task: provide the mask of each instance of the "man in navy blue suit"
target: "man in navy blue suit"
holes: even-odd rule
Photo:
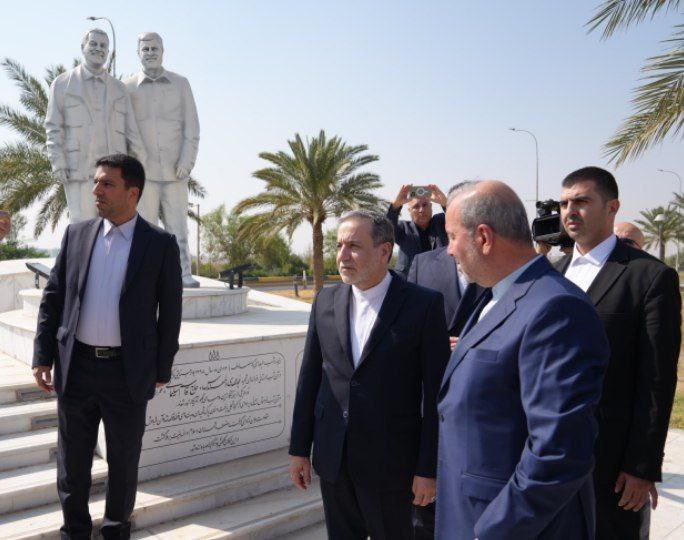
[[[446,223],[450,250],[469,280],[489,289],[465,326],[446,369],[438,397],[439,443],[436,538],[453,540],[562,539],[577,540],[594,538],[593,449],[597,432],[596,411],[610,348],[596,311],[582,291],[560,275],[545,258],[534,253],[525,207],[512,190],[500,181],[470,182],[450,192]]]

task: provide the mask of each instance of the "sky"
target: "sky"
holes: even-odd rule
[[[136,51],[136,36],[145,30],[161,33],[165,46],[164,67],[188,77],[197,103],[201,127],[200,151],[193,174],[206,188],[209,196],[200,203],[202,213],[224,203],[228,209],[243,198],[260,192],[265,184],[251,175],[265,164],[259,152],[285,150],[296,132],[308,138],[324,129],[329,136],[338,135],[351,145],[364,144],[381,159],[367,169],[380,175],[384,185],[377,194],[391,201],[403,183],[437,184],[444,190],[465,179],[498,178],[510,184],[534,213],[535,155],[532,137],[507,130],[515,127],[532,131],[539,141],[541,198],[558,198],[562,177],[585,164],[607,167],[615,172],[621,191],[620,219],[635,220],[643,209],[666,204],[678,188],[676,177],[656,172],[660,168],[684,172],[681,140],[672,139],[617,169],[606,161],[602,147],[630,112],[630,102],[644,59],[661,52],[674,24],[681,21],[681,15],[663,15],[602,41],[598,33],[588,34],[585,26],[600,0],[553,1],[503,0],[474,2],[452,1],[282,1],[272,0],[105,2],[92,0],[63,2],[12,2],[12,24],[4,24],[0,39],[0,56],[18,60],[31,74],[42,75],[47,65],[67,64],[80,55],[80,40],[93,23],[84,19],[90,15],[110,17],[117,33],[117,72],[130,75],[140,69]],[[27,212],[30,222],[23,235],[33,245],[46,248],[57,247],[66,222],[36,239],[30,237],[35,208]],[[4,73],[0,73],[0,103],[18,106],[18,91]],[[301,254],[311,245],[309,226],[303,226],[294,234],[293,249]],[[0,126],[0,144],[17,139],[15,134]],[[194,225],[190,225],[191,247],[195,238]]]

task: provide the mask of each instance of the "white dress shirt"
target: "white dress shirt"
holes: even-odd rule
[[[586,292],[589,288],[604,265],[607,259],[616,246],[617,237],[613,234],[599,244],[584,256],[579,252],[577,244],[575,244],[572,259],[565,273],[565,277]]]
[[[76,339],[81,342],[93,346],[121,347],[119,311],[119,301],[127,268],[129,255],[138,214],[134,218],[118,226],[105,219],[98,233],[92,252],[87,280],[76,333]]]
[[[492,298],[482,310],[479,316],[478,321],[482,319],[496,304],[510,288],[513,284],[524,272],[528,268],[544,255],[539,255],[509,274],[498,282],[492,287]]]
[[[362,290],[352,285],[352,293],[349,310],[351,347],[354,366],[358,366],[364,347],[369,337],[391,282],[392,278],[391,274],[388,272],[380,283],[366,290]]]
[[[457,264],[457,274],[460,296],[462,298],[469,284],[468,280],[463,272],[461,272],[460,268]]]

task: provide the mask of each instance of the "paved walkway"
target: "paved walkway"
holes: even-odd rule
[[[659,485],[659,501],[658,508],[652,512],[651,523],[651,540],[684,540],[684,429],[670,429],[666,445],[663,478],[663,483]]]
[[[659,485],[659,501],[658,508],[652,512],[651,523],[651,540],[684,540],[684,429],[671,429],[669,433],[666,446],[663,479],[663,483]],[[286,537],[289,540],[322,540],[326,538],[324,524],[318,524],[309,528],[292,534]]]

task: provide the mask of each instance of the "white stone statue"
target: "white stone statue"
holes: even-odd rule
[[[130,98],[123,83],[108,74],[104,68],[109,49],[109,38],[103,30],[91,29],[83,38],[81,45],[84,63],[58,76],[51,85],[48,107],[45,122],[48,156],[54,173],[64,184],[70,221],[72,223],[96,217],[97,214],[92,193],[96,159],[109,154],[122,153],[133,155],[144,163],[146,159],[145,148],[132,110]]]
[[[187,212],[188,208],[188,180],[197,156],[199,141],[199,121],[191,88],[187,79],[162,67],[164,49],[162,39],[158,33],[148,32],[138,36],[138,54],[144,70],[124,80],[131,97],[134,112],[147,152],[147,158],[144,162],[146,173],[146,184],[138,209],[140,213],[146,220],[156,224],[161,216],[165,229],[175,235],[179,246],[184,287],[196,287],[200,284],[192,278],[188,242]]]

